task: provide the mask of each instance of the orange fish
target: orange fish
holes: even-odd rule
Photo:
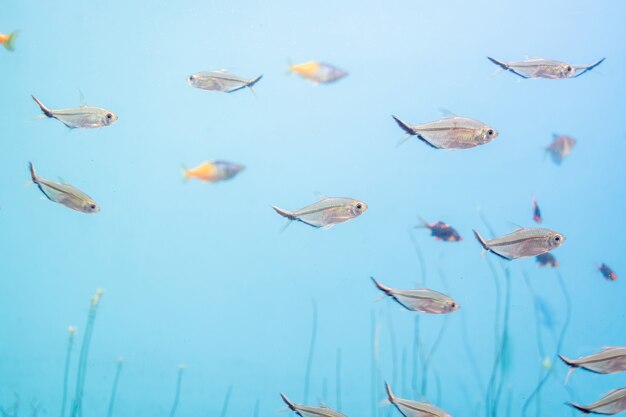
[[[4,45],[5,48],[10,51],[14,51],[14,47],[15,41],[19,32],[17,31],[14,32],[10,34],[1,34],[0,32],[0,44]]]
[[[231,179],[244,169],[245,169],[245,166],[224,161],[209,161],[201,164],[194,168],[189,169],[183,168],[183,174],[186,180],[194,178],[207,182],[216,182]]]
[[[346,76],[346,72],[332,65],[320,62],[310,61],[302,64],[290,65],[289,72],[296,73],[314,83],[330,83],[338,80]]]

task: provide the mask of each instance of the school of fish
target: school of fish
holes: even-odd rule
[[[392,116],[398,126],[410,137],[414,136],[426,145],[435,149],[464,150],[488,144],[499,136],[499,132],[491,126],[473,118],[449,115],[441,119],[418,124],[412,124]],[[562,246],[567,241],[564,234],[545,228],[520,227],[511,233],[487,239],[474,229],[473,234],[484,251],[508,261],[534,256],[538,266],[557,268],[559,264],[551,251]],[[288,221],[302,223],[313,228],[328,229],[360,217],[368,210],[368,205],[360,200],[344,197],[329,197],[292,211],[272,205],[273,210]],[[460,304],[448,295],[427,288],[415,289],[401,289],[389,287],[370,277],[378,290],[408,311],[433,315],[449,314],[459,310]],[[493,64],[524,79],[538,78],[553,79],[576,78],[592,70],[604,62],[605,57],[590,65],[575,65],[555,60],[535,58],[518,61],[504,61],[488,57]],[[55,119],[70,129],[95,129],[109,127],[118,120],[118,116],[108,109],[84,105],[72,108],[51,109],[33,95],[32,99],[46,118]],[[48,200],[81,213],[94,214],[100,212],[100,206],[87,194],[70,184],[54,182],[38,175],[33,164],[29,162],[30,179]],[[187,85],[201,90],[230,93],[245,89],[252,90],[262,80],[263,75],[245,77],[233,74],[226,70],[207,70],[187,76]],[[576,359],[559,356],[570,369],[565,382],[577,368],[599,374],[611,374],[626,371],[626,347],[608,347],[597,353]],[[245,165],[219,160],[204,162],[192,168],[182,168],[185,180],[195,179],[209,184],[233,179],[245,169]],[[290,64],[289,71],[315,84],[331,84],[346,77],[348,72],[328,63],[312,61],[299,64]],[[449,413],[429,403],[400,398],[394,395],[388,383],[384,387],[389,402],[405,417],[450,417]],[[626,388],[620,388],[589,405],[569,404],[585,414],[615,414],[626,410]],[[296,404],[281,393],[280,397],[290,410],[302,417],[346,417],[342,413],[328,407]],[[427,229],[435,239],[444,242],[459,242],[463,237],[450,225],[442,221],[428,222],[420,218],[421,223],[414,228]],[[569,136],[555,134],[546,152],[557,165],[570,155],[577,141]],[[0,35],[0,43],[9,51],[14,51],[18,32]],[[618,275],[603,262],[596,267],[606,280],[615,281]],[[532,220],[537,223],[544,222],[537,200],[532,199]]]

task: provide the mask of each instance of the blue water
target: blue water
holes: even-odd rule
[[[59,416],[69,324],[78,327],[70,369],[68,408],[74,397],[79,354],[92,294],[103,288],[90,347],[82,409],[85,416],[106,416],[118,356],[124,359],[113,416],[169,415],[174,399],[178,366],[185,363],[177,416],[220,415],[228,388],[233,387],[226,416],[252,415],[258,399],[258,416],[282,415],[281,391],[297,402],[340,408],[347,416],[400,416],[383,404],[385,379],[402,397],[431,401],[456,416],[524,415],[522,407],[544,373],[538,341],[554,364],[539,396],[534,398],[525,415],[576,415],[564,402],[592,403],[609,390],[626,385],[625,374],[599,375],[576,371],[566,389],[562,384],[567,368],[554,357],[568,315],[558,273],[571,299],[571,316],[559,352],[573,358],[625,342],[624,282],[605,282],[594,266],[603,261],[625,275],[624,128],[626,4],[612,1],[437,1],[298,2],[290,1],[72,1],[48,2],[26,0],[2,3],[0,33],[22,30],[13,54],[1,48],[0,177],[0,405],[10,413],[18,394],[20,415],[31,416],[36,401],[39,416]],[[567,235],[567,242],[554,252],[561,265],[558,270],[538,269],[532,259],[504,264],[492,256],[483,257],[471,229],[489,235],[478,208],[500,235],[511,231],[514,224],[532,227],[531,196],[540,202],[545,226]],[[396,147],[403,134],[390,117],[391,113],[416,124],[440,117],[439,107],[487,122],[501,133],[492,143],[462,152],[435,151],[415,139]],[[269,206],[295,209],[314,202],[319,195],[355,197],[370,205],[364,216],[326,231],[295,223],[281,234],[284,221]],[[607,56],[603,65],[579,78],[567,80],[523,80],[510,73],[497,74],[487,55],[508,61],[536,55],[585,65]],[[463,307],[451,315],[415,315],[381,296],[368,279],[371,275],[396,288],[428,287],[452,295]],[[113,126],[98,130],[70,131],[55,120],[34,120],[39,113],[30,93],[54,109],[80,105],[79,89],[88,104],[112,109],[120,118]],[[28,181],[28,160],[48,179],[62,178],[90,194],[103,208],[97,215],[85,215],[50,202]],[[265,74],[254,95],[245,90],[228,95],[190,88],[185,81],[188,74],[222,67],[247,77]],[[182,181],[179,167],[218,158],[245,164],[247,169],[231,181],[213,185]],[[334,85],[316,86],[286,72],[288,61],[324,60],[351,73]],[[451,223],[465,239],[458,244],[434,241],[425,230],[412,230],[418,216]],[[554,133],[569,134],[579,142],[560,167],[543,154]],[[505,360],[491,389],[501,396],[484,398],[501,344],[505,310],[509,311]],[[532,299],[523,272],[551,318],[535,320]],[[307,393],[305,387],[315,305],[317,326]]]

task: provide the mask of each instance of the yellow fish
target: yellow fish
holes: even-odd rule
[[[189,169],[183,168],[183,174],[186,180],[194,178],[207,182],[215,182],[227,180],[232,178],[246,168],[242,165],[224,161],[209,161],[201,164],[194,168]]]
[[[346,76],[346,72],[332,65],[320,62],[312,61],[300,64],[290,65],[289,72],[291,73],[295,73],[303,77],[316,84],[323,83],[330,83],[338,80]]]
[[[1,34],[0,32],[0,44],[4,45],[5,48],[10,51],[14,51],[14,44],[16,39],[19,32],[20,31],[16,31],[10,34]]]

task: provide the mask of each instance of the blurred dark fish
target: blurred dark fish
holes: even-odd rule
[[[262,75],[252,79],[244,78],[227,72],[226,70],[216,70],[214,71],[204,71],[193,74],[188,77],[188,84],[193,87],[205,90],[229,93],[248,87],[254,93],[253,86],[264,76]]]
[[[439,221],[435,223],[429,223],[420,217],[418,218],[422,223],[422,225],[415,226],[415,228],[428,228],[431,232],[431,236],[435,236],[435,240],[440,240],[450,242],[457,242],[462,240],[462,238],[459,234],[453,227],[446,223]]]
[[[553,134],[553,141],[546,149],[546,151],[549,155],[555,164],[560,165],[564,158],[569,155],[576,144],[576,140],[568,136],[563,135]]]
[[[398,126],[410,135],[415,136],[428,145],[436,149],[466,149],[489,143],[498,136],[498,132],[494,129],[478,120],[462,117],[455,116],[417,125],[412,125],[407,123],[392,115]]]
[[[483,248],[484,251],[488,251],[507,260],[536,256],[545,253],[562,245],[565,240],[565,236],[551,230],[542,228],[521,228],[511,233],[491,240],[485,240],[478,232],[474,230],[475,236]]]
[[[626,371],[626,347],[604,347],[601,352],[576,359],[575,360],[569,359],[559,354],[560,359],[571,368],[568,373],[565,381],[567,382],[574,370],[580,368],[596,373],[603,374],[611,374]]]
[[[554,79],[575,78],[591,70],[601,64],[606,59],[604,58],[591,65],[574,65],[559,61],[537,58],[527,59],[523,61],[515,61],[506,62],[487,57],[490,61],[503,69],[511,72],[523,78],[541,78]]]
[[[555,257],[552,254],[548,253],[542,253],[544,254],[537,255],[535,259],[539,267],[550,267],[555,268],[559,266],[559,264]]]
[[[439,314],[445,314],[453,312],[460,308],[459,304],[447,295],[428,289],[404,290],[391,288],[380,284],[375,278],[370,277],[378,289],[392,298],[408,310],[422,313]]]
[[[533,199],[533,220],[537,223],[542,223],[542,218],[540,209],[535,199]]]
[[[385,386],[389,402],[395,406],[405,417],[451,417],[451,415],[446,411],[426,402],[420,402],[399,398],[393,394],[389,385],[385,382]]]
[[[71,129],[78,128],[100,128],[108,126],[118,120],[118,116],[106,109],[97,107],[82,105],[76,108],[60,109],[56,110],[50,109],[43,105],[42,102],[35,97],[31,96],[38,105],[46,117],[53,118],[58,120]]]
[[[598,269],[605,279],[609,281],[613,281],[617,280],[617,274],[607,265],[603,263],[602,264],[597,266]]]
[[[326,84],[334,82],[348,75],[346,72],[332,65],[320,62],[312,61],[300,64],[290,65],[289,70],[290,72],[295,73],[308,80],[316,84]]]
[[[292,221],[298,221],[317,228],[329,228],[337,224],[343,223],[361,215],[367,210],[368,206],[363,202],[350,198],[326,198],[293,212],[285,210],[275,206],[271,206],[278,214]]]
[[[0,44],[4,46],[8,51],[14,51],[15,41],[17,38],[18,33],[19,35],[19,31],[15,31],[10,34],[1,34],[0,32]]]
[[[41,191],[49,200],[63,205],[74,210],[89,214],[96,213],[100,211],[99,207],[92,198],[87,195],[70,184],[61,184],[42,178],[38,176],[32,163],[29,163],[29,167],[32,181],[38,186]]]
[[[195,178],[207,182],[215,182],[224,181],[232,178],[245,169],[246,166],[225,161],[208,161],[210,162],[205,162],[191,169],[183,168],[183,174],[185,179]]]
[[[286,403],[289,408],[297,414],[302,417],[346,417],[345,415],[337,411],[327,407],[319,406],[309,406],[301,405],[294,403],[285,396],[284,394],[280,393],[282,400]]]
[[[613,390],[601,399],[596,402],[586,406],[580,405],[573,403],[569,403],[569,405],[581,411],[586,414],[592,413],[610,415],[616,414],[626,410],[626,388],[619,388],[621,389]]]

